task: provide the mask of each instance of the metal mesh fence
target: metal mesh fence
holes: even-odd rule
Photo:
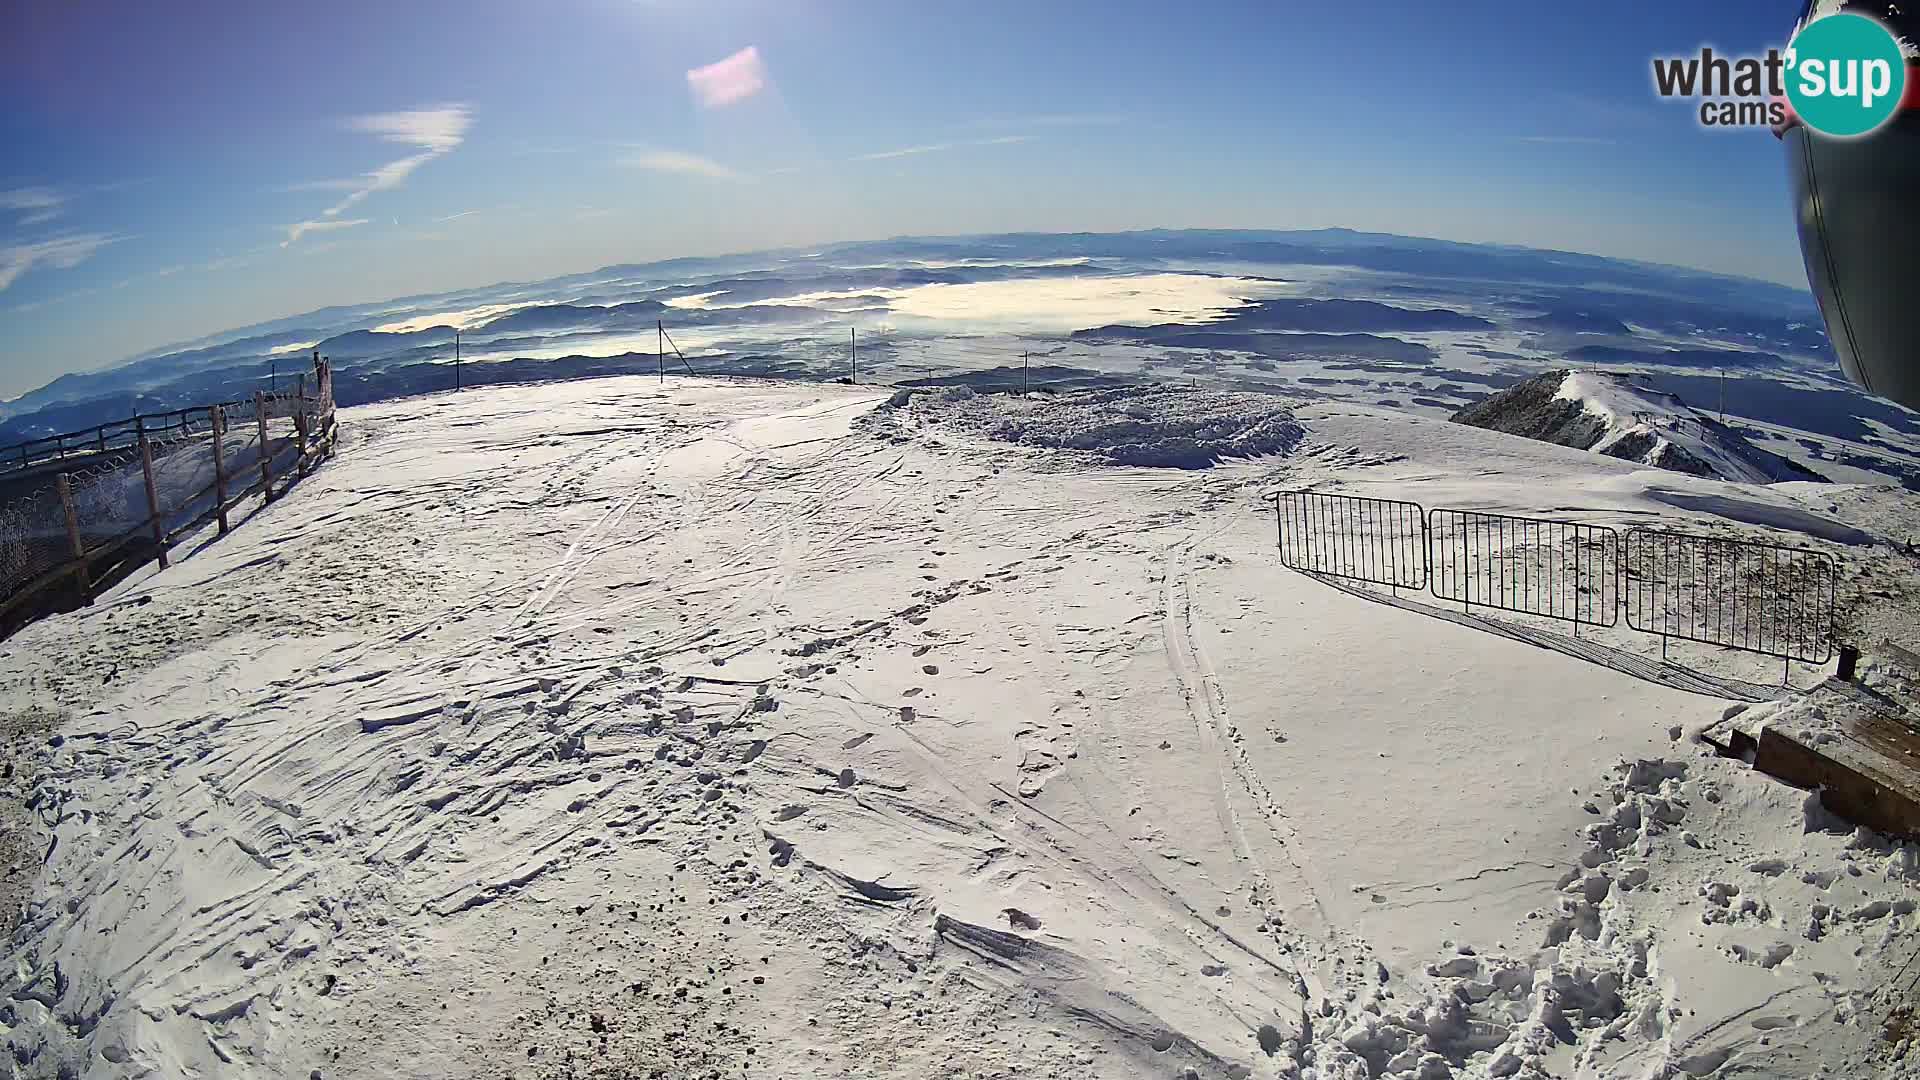
[[[42,489],[0,507],[0,597],[9,596],[72,558],[62,507],[56,493],[50,489]]]
[[[1277,513],[1278,538],[1283,563],[1293,569],[1355,579],[1399,588],[1424,589],[1427,583],[1424,512],[1417,504],[1388,500],[1325,495],[1311,492],[1282,492],[1273,497]]]
[[[1814,663],[1825,663],[1831,658],[1837,575],[1835,562],[1825,553],[1790,547],[1635,528],[1628,533],[1625,594],[1628,625],[1643,632]]]
[[[331,373],[324,369],[308,394],[262,395],[244,402],[186,410],[107,425],[89,433],[61,436],[0,453],[0,470],[10,465],[21,473],[12,483],[26,492],[0,506],[0,607],[63,570],[76,570],[82,555],[90,563],[136,541],[156,547],[176,530],[212,515],[246,494],[264,491],[302,460],[301,452],[331,429],[334,411]],[[37,462],[35,454],[58,455]]]
[[[1430,552],[1434,594],[1442,599],[1603,627],[1614,626],[1618,617],[1619,542],[1613,529],[1558,521],[1435,508],[1430,515]]]
[[[1826,663],[1833,654],[1838,567],[1833,557],[1822,552],[1763,542],[1634,528],[1623,537],[1606,526],[1442,508],[1427,511],[1416,504],[1311,492],[1274,495],[1282,563],[1295,570],[1401,587],[1429,589],[1439,599],[1600,627],[1617,626],[1622,609],[1629,628],[1667,639],[1684,640],[1810,663]]]

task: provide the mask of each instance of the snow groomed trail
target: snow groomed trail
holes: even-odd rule
[[[23,1075],[132,1076],[1231,1076],[1704,1075],[1729,1063],[1865,1060],[1870,1037],[1852,1017],[1913,915],[1910,852],[1802,827],[1802,801],[1675,737],[1719,717],[1729,704],[1356,596],[1279,568],[1261,492],[1288,469],[1378,469],[1364,448],[1192,472],[1081,466],[949,432],[862,422],[888,395],[864,388],[613,379],[476,392],[345,410],[339,458],[221,544],[18,636],[0,654],[6,707],[58,709],[61,738],[37,751],[34,794],[53,846],[9,955],[7,1037]],[[1792,824],[1781,871],[1753,874],[1738,834],[1756,821]],[[1816,901],[1841,914],[1824,940],[1766,964]],[[1549,477],[1574,467],[1549,454],[1532,465]],[[1780,911],[1741,907],[1774,886]]]

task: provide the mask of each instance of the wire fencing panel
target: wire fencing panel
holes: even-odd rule
[[[243,401],[115,421],[81,433],[56,436],[0,451],[0,472],[37,470],[13,482],[31,490],[0,506],[0,616],[12,617],[33,596],[69,575],[89,602],[103,577],[154,557],[166,566],[166,545],[182,533],[216,518],[223,533],[229,528],[227,511],[248,495],[264,494],[269,502],[332,451],[336,409],[331,366],[318,361],[312,379],[299,378],[295,393],[257,394]]]
[[[0,506],[0,601],[8,598],[30,583],[71,560],[71,549],[62,507],[57,495],[51,488],[44,488]]]
[[[1635,630],[1671,638],[1766,654],[1788,660],[1822,664],[1831,659],[1838,567],[1825,553],[1773,544],[1706,537],[1638,528],[1627,534],[1626,587],[1627,624]]]
[[[129,446],[93,460],[70,474],[76,517],[88,548],[151,526],[154,509],[149,502],[138,431]],[[163,523],[171,510],[178,509],[213,483],[210,445],[211,415],[206,409],[194,414],[178,414],[167,418],[170,423],[146,435],[155,466],[155,493]]]
[[[1617,624],[1620,541],[1612,528],[1559,521],[1437,508],[1428,516],[1432,591],[1440,599],[1603,627]]]
[[[1274,495],[1282,564],[1296,570],[1415,590],[1425,588],[1428,578],[1425,548],[1425,511],[1415,503],[1308,492],[1285,492]]]

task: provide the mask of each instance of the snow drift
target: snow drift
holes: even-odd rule
[[[1706,1075],[1863,1077],[1895,1053],[1878,1027],[1914,926],[1915,849],[1829,828],[1806,799],[1681,736],[1722,716],[1726,700],[1597,662],[1611,637],[1500,636],[1283,571],[1263,489],[1323,479],[1382,494],[1541,510],[1547,492],[1605,514],[1648,509],[1599,458],[1383,411],[1163,390],[1036,399],[921,394],[889,409],[873,387],[625,378],[483,390],[346,410],[339,456],[228,538],[0,645],[0,848],[27,871],[17,927],[0,943],[0,1070],[36,1077],[433,1078],[451,1076],[1093,1077],[1323,1080]],[[1294,445],[1302,425],[1370,456],[1310,452],[1220,470],[1106,468],[1130,446],[1208,455]],[[1884,569],[1887,596],[1920,594],[1904,561]]]
[[[1147,385],[1049,395],[987,395],[962,386],[923,394],[897,394],[895,407],[911,409],[920,419],[978,436],[1027,446],[1087,452],[1113,464],[1191,469],[1209,467],[1224,458],[1247,458],[1290,453],[1306,435],[1283,399],[1270,394]]]

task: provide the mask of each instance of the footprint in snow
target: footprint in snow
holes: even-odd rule
[[[939,671],[938,665],[928,664],[922,667],[923,674],[932,675],[937,675]]]

